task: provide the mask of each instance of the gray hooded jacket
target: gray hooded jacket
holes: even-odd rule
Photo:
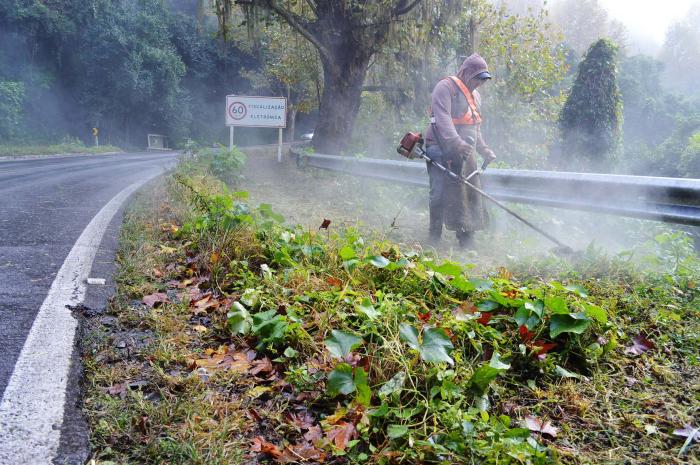
[[[481,153],[488,148],[481,135],[480,125],[455,127],[452,121],[453,117],[458,117],[468,109],[468,103],[457,85],[450,79],[442,79],[436,85],[432,93],[431,108],[440,138],[440,142],[444,145],[443,149],[454,154],[468,153],[470,149],[465,139],[468,136],[475,140],[477,152]],[[457,77],[466,84],[477,75],[488,70],[486,62],[479,54],[473,54],[466,59],[458,70]],[[438,143],[433,133],[432,127],[429,126],[426,132],[425,141],[429,145]],[[475,89],[473,96],[478,110],[481,111],[481,98],[479,92]]]

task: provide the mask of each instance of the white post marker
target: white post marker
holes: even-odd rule
[[[137,189],[160,173],[154,173],[122,190],[103,207],[85,228],[66,258],[36,316],[0,402],[0,464],[51,464],[56,455],[59,445],[70,366],[77,326],[77,322],[67,307],[78,305],[84,300],[87,280],[97,251],[107,227],[125,200]]]
[[[283,135],[283,129],[281,128],[279,129],[278,142],[278,163],[281,163],[282,159],[282,155]]]
[[[230,132],[230,146],[233,147],[233,127],[238,126],[247,127],[270,128],[279,128],[278,147],[278,162],[281,162],[282,142],[282,129],[286,128],[287,98],[281,97],[243,96],[229,95],[226,98],[226,113],[225,124],[231,127]]]

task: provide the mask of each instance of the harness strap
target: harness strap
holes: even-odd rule
[[[462,81],[462,80],[455,76],[449,76],[448,78],[452,80],[457,86],[465,97],[471,111],[464,114],[461,117],[452,119],[454,125],[473,125],[481,123],[482,119],[479,113],[472,93]]]

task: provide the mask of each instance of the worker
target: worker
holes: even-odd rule
[[[431,103],[431,123],[425,138],[427,155],[453,172],[467,177],[477,169],[476,152],[480,154],[490,162],[496,159],[494,152],[485,143],[481,133],[481,97],[476,89],[491,78],[486,61],[479,54],[473,54],[465,59],[456,76],[450,76],[439,81],[432,92]],[[431,242],[436,243],[441,239],[443,224],[449,230],[455,231],[461,248],[473,248],[475,231],[485,229],[488,222],[488,215],[483,205],[481,196],[465,184],[451,177],[428,162],[430,193],[429,201],[430,219],[429,233]],[[478,174],[468,181],[480,189],[481,183]]]

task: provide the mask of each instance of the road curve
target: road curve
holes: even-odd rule
[[[0,161],[0,391],[5,401],[9,382],[28,335],[56,277],[77,241],[93,218],[115,197],[121,202],[132,188],[163,172],[176,163],[174,153],[130,153],[126,154]],[[9,432],[2,429],[4,419],[0,417],[0,441]],[[107,247],[114,249],[114,240]],[[19,457],[16,463],[23,463]]]

